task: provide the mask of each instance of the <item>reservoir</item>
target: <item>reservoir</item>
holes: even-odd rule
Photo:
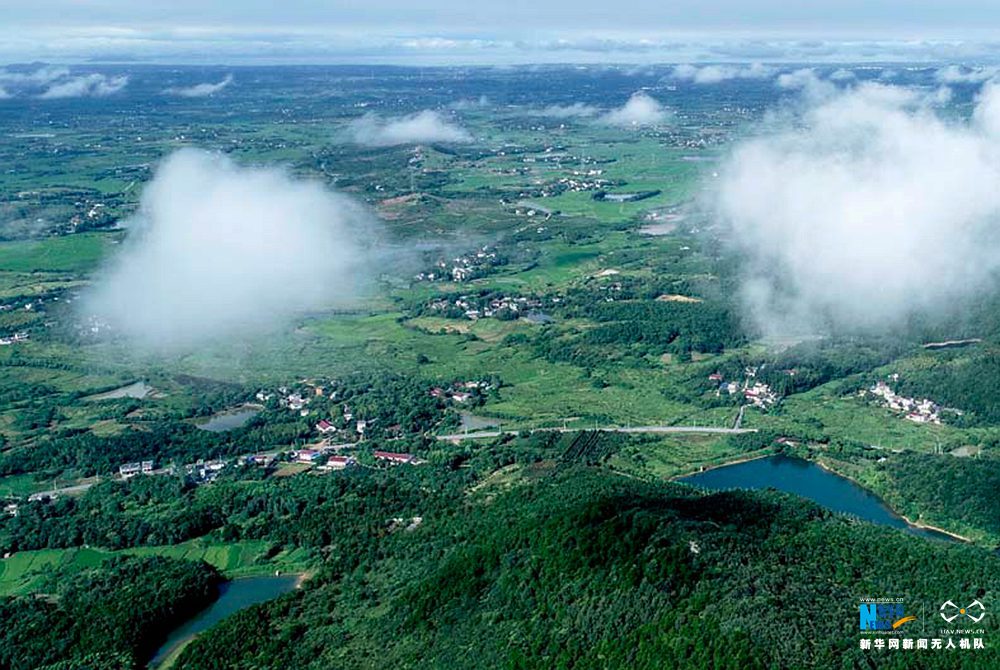
[[[201,423],[196,424],[198,428],[212,432],[223,432],[244,426],[247,423],[261,411],[257,407],[244,406],[237,408],[221,412],[211,416],[208,420]]]
[[[951,537],[942,533],[913,526],[894,512],[877,496],[848,479],[828,471],[812,462],[802,459],[778,455],[720,467],[678,479],[677,481],[712,490],[737,488],[748,489],[764,489],[771,488],[807,498],[833,511],[851,515],[873,523],[903,530],[922,537],[939,540],[954,541]]]
[[[241,610],[256,604],[270,600],[293,590],[299,578],[295,575],[235,579],[221,584],[219,598],[213,603],[175,630],[171,634],[156,652],[148,667],[156,668],[169,656],[194,637],[229,616]]]

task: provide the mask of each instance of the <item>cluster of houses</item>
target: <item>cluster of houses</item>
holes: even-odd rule
[[[450,261],[441,260],[436,263],[433,269],[420,273],[415,276],[416,281],[448,281],[463,282],[486,275],[492,267],[502,264],[502,260],[496,250],[487,245],[475,252],[454,258]]]
[[[595,191],[604,189],[611,185],[610,181],[600,178],[604,171],[598,168],[592,168],[585,170],[573,170],[570,177],[561,177],[558,182],[566,186],[567,190],[576,192]]]
[[[448,313],[456,313],[460,311],[467,318],[474,321],[483,318],[493,318],[504,312],[514,317],[525,314],[542,306],[542,300],[521,296],[497,296],[482,300],[472,296],[463,295],[453,301],[446,299],[435,299],[428,304],[429,308],[435,312]]]
[[[732,395],[741,394],[747,404],[765,410],[776,404],[780,397],[768,384],[756,380],[757,368],[753,367],[747,367],[744,372],[746,377],[741,381],[726,381],[721,373],[716,372],[709,375],[708,379],[719,384],[716,393],[717,398],[723,394]]]
[[[157,469],[153,460],[146,460],[121,464],[118,470],[121,479],[126,480],[138,475],[174,475],[180,470],[195,484],[213,483],[226,469],[240,465],[272,468],[281,460],[312,466],[319,472],[342,470],[356,467],[360,464],[356,457],[342,453],[345,449],[356,447],[354,443],[331,444],[325,440],[284,454],[279,452],[250,454],[227,460],[202,460],[178,467],[169,466]],[[376,462],[381,462],[387,465],[418,465],[426,462],[412,454],[381,451],[374,451],[372,455]],[[17,513],[16,504],[12,503],[6,507],[7,513],[13,515]],[[38,494],[30,500],[39,499]]]
[[[457,382],[446,388],[442,387],[434,387],[429,392],[429,396],[447,401],[451,401],[459,403],[467,403],[477,394],[486,393],[493,389],[494,385],[487,381],[479,380],[470,380],[472,381]]]
[[[884,405],[892,410],[904,413],[904,418],[917,423],[941,424],[940,415],[941,407],[929,399],[919,399],[901,396],[895,393],[886,382],[880,380],[867,390],[867,393],[879,398]],[[898,374],[889,376],[894,381],[898,381]],[[860,395],[865,395],[866,391],[862,391]]]
[[[277,396],[279,406],[293,412],[297,412],[302,416],[308,416],[310,411],[306,406],[310,403],[312,397],[323,397],[326,392],[326,387],[309,380],[302,380],[302,385],[308,390],[292,390],[285,386],[277,388],[277,394],[263,390],[258,391],[255,396],[259,402],[266,403],[272,400]]]
[[[343,409],[343,417],[345,424],[350,424],[353,420],[354,426],[354,432],[363,439],[369,427],[375,420],[367,420],[361,419],[354,421],[353,414],[348,406],[344,404]],[[322,419],[315,426],[316,430],[322,435],[327,436],[337,433],[340,429],[337,425],[326,419]]]
[[[12,345],[27,341],[30,335],[26,332],[19,332],[9,336],[0,337],[0,346],[5,346]]]

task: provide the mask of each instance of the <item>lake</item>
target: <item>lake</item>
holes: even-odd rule
[[[887,506],[879,497],[848,479],[831,472],[808,460],[778,455],[720,467],[678,479],[678,481],[707,489],[775,489],[810,499],[832,511],[848,514],[881,525],[904,530],[918,536],[939,540],[955,541],[951,537],[943,533],[913,526]]]
[[[255,416],[260,413],[260,409],[248,406],[237,408],[214,414],[206,421],[195,424],[198,428],[212,432],[223,432],[244,426],[247,423]]]
[[[218,623],[225,618],[245,608],[280,596],[293,590],[299,578],[295,575],[235,579],[221,585],[219,598],[211,605],[199,613],[175,630],[157,651],[147,667],[156,668],[172,653],[195,636]]]

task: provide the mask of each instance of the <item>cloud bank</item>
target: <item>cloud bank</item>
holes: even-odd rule
[[[595,117],[600,111],[597,107],[579,102],[566,105],[550,105],[541,109],[536,112],[537,116],[542,116],[560,119],[581,118]]]
[[[349,124],[346,133],[348,139],[356,143],[371,146],[391,146],[440,142],[447,143],[464,143],[472,141],[472,136],[463,128],[449,121],[436,111],[425,110],[415,114],[394,119],[383,119],[375,114],[367,114]]]
[[[359,288],[365,237],[372,232],[368,218],[357,204],[317,183],[299,180],[278,169],[241,167],[223,155],[185,148],[165,159],[146,188],[123,249],[103,271],[83,302],[85,315],[96,317],[140,349],[164,352],[184,351],[219,342],[245,341],[283,326],[300,312],[342,306],[354,298]]]
[[[100,97],[114,94],[125,88],[129,80],[127,76],[110,76],[98,73],[72,75],[68,68],[58,66],[42,65],[31,69],[11,67],[0,69],[0,89],[6,93],[0,97],[37,97],[43,99],[53,99],[79,97]]]
[[[598,115],[600,111],[597,107],[579,102],[566,105],[550,105],[534,112],[539,116],[561,119],[584,118],[590,118]]]
[[[229,86],[233,80],[233,76],[229,73],[225,78],[216,83],[202,83],[186,87],[171,87],[164,90],[163,94],[180,97],[193,98],[207,97],[219,92]]]
[[[632,95],[623,107],[608,112],[600,118],[605,124],[623,127],[637,127],[661,124],[669,119],[669,111],[655,99],[641,91]]]
[[[950,65],[941,68],[935,73],[935,77],[938,82],[944,84],[979,84],[988,81],[997,77],[1000,72],[1000,68],[995,66],[970,68],[958,65]]]
[[[1000,256],[1000,86],[987,84],[978,99],[972,117],[964,122],[941,118],[921,93],[891,86],[864,84],[813,104],[794,118],[737,146],[720,169],[715,201],[728,238],[745,260],[744,298],[752,316],[764,333],[880,330],[895,327],[915,313],[934,313],[995,284]]]
[[[672,75],[675,79],[686,80],[698,84],[714,84],[735,79],[764,79],[772,77],[776,72],[773,68],[757,63],[747,65],[711,65],[699,66],[691,64],[684,64],[674,67]]]
[[[63,80],[57,80],[42,93],[38,97],[42,99],[56,99],[82,97],[102,97],[114,94],[124,89],[130,79],[126,76],[119,76],[111,77],[101,74],[90,74],[71,77]]]

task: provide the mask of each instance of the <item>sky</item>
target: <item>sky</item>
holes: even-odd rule
[[[508,0],[502,4],[461,0],[282,0],[172,0],[168,2],[136,2],[132,0],[0,0],[0,59],[10,62],[37,60],[76,62],[85,60],[236,63],[269,62],[336,63],[367,62],[447,64],[581,62],[859,61],[1000,61],[1000,2],[981,0],[812,0],[804,3],[785,0],[639,0],[611,3],[594,0]]]

